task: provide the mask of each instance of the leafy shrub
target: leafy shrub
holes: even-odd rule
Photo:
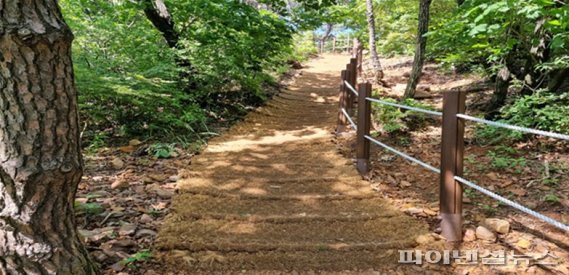
[[[157,158],[168,158],[173,157],[177,154],[175,149],[175,144],[174,144],[157,143],[150,146],[149,150],[152,155]]]
[[[515,173],[521,173],[521,169],[526,166],[526,159],[522,157],[517,158],[502,154],[503,153],[493,151],[489,151],[487,154],[491,161],[491,165],[493,168],[501,170],[506,169],[515,169]]]
[[[240,1],[224,0],[171,1],[167,4],[180,36],[179,49],[169,49],[162,35],[145,16],[143,3],[139,1],[124,1],[61,0],[60,4],[66,20],[75,34],[73,53],[81,119],[85,126],[83,134],[84,144],[94,150],[110,142],[123,141],[133,137],[147,139],[200,139],[199,133],[207,129],[206,125],[214,120],[232,121],[244,113],[248,106],[258,104],[268,97],[263,87],[274,83],[275,72],[284,73],[288,60],[296,58],[306,58],[305,52],[310,52],[306,33],[297,37],[307,48],[293,52],[293,30],[285,19],[270,11],[256,9]],[[184,80],[180,78],[183,69],[176,64],[178,59],[189,60],[197,72],[191,72],[192,78],[198,84],[198,88],[189,91]]]
[[[564,134],[569,134],[569,93],[555,94],[541,91],[530,95],[519,97],[510,105],[505,106],[502,110],[500,121],[506,123],[524,127],[556,132]],[[515,131],[483,125],[477,129],[477,136],[482,142],[491,144],[506,140],[511,141],[520,140],[528,136],[518,131]]]
[[[553,194],[547,194],[544,198],[543,200],[547,202],[549,202],[556,203],[561,201],[561,200],[557,195]]]
[[[308,59],[312,55],[318,54],[318,50],[313,40],[312,36],[313,36],[312,32],[305,31],[294,35],[293,39],[295,47],[291,58],[298,61],[304,61]]]
[[[402,131],[407,131],[411,128],[412,124],[422,124],[425,120],[426,116],[422,113],[404,110],[396,107],[380,104],[372,103],[372,111],[376,120],[381,124],[382,130],[388,133],[392,133]],[[391,98],[380,98],[380,100],[391,103],[395,103],[430,110],[432,110],[432,107],[413,99],[405,99],[400,102]]]

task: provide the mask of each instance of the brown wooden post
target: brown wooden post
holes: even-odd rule
[[[371,102],[365,99],[371,96],[372,85],[368,82],[359,85],[358,94],[357,128],[357,146],[356,150],[357,164],[357,168],[360,174],[363,175],[367,174],[369,171],[370,147],[370,141],[364,136],[369,136],[371,127]]]
[[[348,87],[345,87],[346,97],[346,103],[345,108],[347,113],[351,115],[353,115],[354,96],[352,92],[350,91]],[[350,64],[347,64],[346,69],[346,79],[345,79],[350,85],[354,86],[353,81],[353,66],[350,62]]]
[[[339,134],[345,131],[348,121],[346,117],[342,111],[341,112],[342,108],[346,108],[347,106],[348,95],[347,92],[348,92],[344,81],[348,80],[347,79],[347,72],[346,70],[342,70],[341,75],[340,93],[339,100],[339,104],[338,121],[337,123],[336,134]]]
[[[462,240],[462,208],[463,188],[461,183],[457,182],[454,178],[456,175],[462,177],[463,173],[464,145],[464,120],[458,118],[456,115],[465,112],[465,106],[466,92],[452,91],[443,94],[443,116],[442,135],[441,158],[440,196],[441,228],[443,237],[452,242],[458,242]]]
[[[357,58],[351,58],[350,61],[351,68],[352,72],[351,79],[351,83],[354,88],[356,88],[358,75],[357,72]]]
[[[357,70],[357,58],[351,58],[350,61],[350,69],[349,82],[355,90],[356,88],[357,90],[357,81],[358,77]],[[356,98],[354,94],[351,92],[349,92],[350,97],[348,103],[350,110],[353,110],[354,106],[356,102]],[[348,114],[352,114],[354,113],[350,113]]]

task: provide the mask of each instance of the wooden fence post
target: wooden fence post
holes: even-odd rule
[[[347,113],[353,116],[353,111],[352,113],[354,102],[354,98],[353,94],[349,89],[348,87],[345,87],[346,93],[346,104],[345,108]],[[346,79],[345,79],[350,85],[354,86],[353,81],[353,66],[350,62],[346,67]]]
[[[336,131],[336,134],[339,134],[345,131],[346,125],[347,125],[348,121],[346,117],[342,111],[342,108],[346,108],[347,107],[348,93],[345,83],[347,79],[347,72],[346,70],[342,70],[341,75],[340,93],[339,100],[339,106],[338,119]]]
[[[357,164],[357,168],[360,174],[363,175],[367,174],[369,171],[370,147],[370,141],[364,136],[369,136],[371,127],[371,102],[365,99],[371,96],[372,85],[368,82],[359,85],[358,94],[357,128],[357,146],[356,150]]]
[[[350,61],[351,66],[352,70],[352,76],[351,83],[354,88],[355,89],[356,89],[358,76],[357,69],[357,62],[358,64],[357,58],[351,58]]]
[[[351,57],[349,67],[350,65],[350,71],[348,81],[354,89],[357,89],[357,81],[358,77],[357,70],[357,60],[356,58],[352,58]],[[350,110],[349,114],[353,115],[353,112],[351,112],[353,109],[356,99],[355,95],[351,92],[349,92],[349,99],[347,103]]]
[[[451,91],[443,94],[443,117],[442,134],[441,157],[440,196],[441,228],[443,237],[452,242],[458,242],[462,240],[462,205],[463,191],[462,184],[458,182],[453,178],[457,176],[463,177],[464,141],[464,120],[458,118],[456,115],[465,112],[465,106],[466,92]]]

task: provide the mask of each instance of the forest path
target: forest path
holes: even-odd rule
[[[173,199],[172,214],[167,218],[158,235],[156,245],[167,268],[178,273],[202,273],[250,270],[261,271],[340,271],[387,270],[396,266],[399,258],[398,249],[412,249],[417,236],[427,232],[426,225],[396,210],[371,189],[368,182],[362,180],[351,161],[338,154],[334,141],[333,132],[337,115],[339,73],[349,57],[338,55],[327,55],[310,62],[293,84],[221,136],[212,140],[206,150],[194,159],[178,183],[179,193]]]

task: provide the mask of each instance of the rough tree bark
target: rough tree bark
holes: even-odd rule
[[[179,40],[180,36],[175,28],[175,24],[169,11],[163,0],[143,0],[145,14],[148,20],[161,32],[169,47],[173,49],[180,49]],[[197,84],[192,77],[196,74],[196,70],[188,59],[178,56],[176,58],[176,62],[178,66],[184,69],[180,76],[184,80],[188,81],[188,87],[191,91],[197,88]]]
[[[375,17],[373,11],[373,0],[366,0],[367,11],[366,13],[368,26],[369,40],[369,46],[371,57],[373,69],[375,75],[376,81],[380,81],[384,77],[384,73],[381,65],[377,51],[376,43],[375,22]]]
[[[96,267],[90,260],[76,230],[74,214],[74,200],[77,188],[82,175],[82,161],[78,121],[77,98],[71,54],[72,33],[64,21],[56,0],[11,0],[0,2],[0,274],[97,274]]]
[[[177,48],[179,40],[179,35],[175,28],[174,22],[163,0],[144,0],[144,11],[146,16],[151,23],[161,32],[167,43],[170,48]]]
[[[429,27],[430,13],[430,8],[431,0],[421,0],[419,10],[419,20],[415,55],[412,69],[411,74],[405,91],[404,98],[413,98],[415,95],[416,89],[422,75],[422,71],[424,63],[426,46],[427,44],[427,39],[424,35],[428,32]]]
[[[512,80],[512,76],[510,72],[506,66],[500,70],[496,76],[495,85],[495,89],[492,97],[486,109],[486,113],[485,118],[488,119],[493,119],[500,113],[500,109],[505,103],[507,98],[508,92],[509,87]]]

